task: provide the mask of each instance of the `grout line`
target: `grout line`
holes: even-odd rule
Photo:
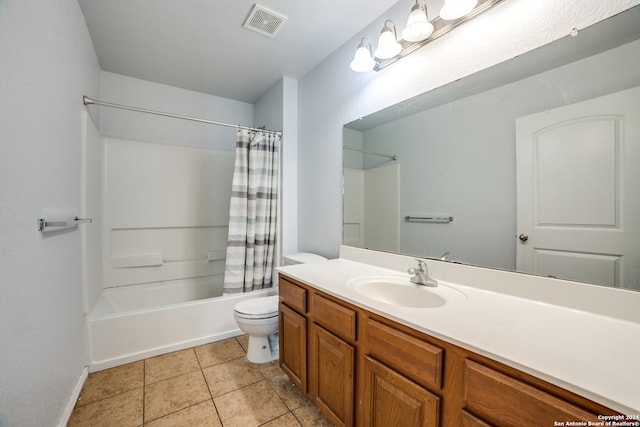
[[[146,390],[147,386],[146,379],[146,360],[148,359],[144,359],[143,362],[143,380],[142,411],[142,424],[144,427],[145,421],[145,410]]]
[[[169,416],[185,410],[204,403],[209,401],[211,400],[212,401],[214,399],[206,399],[199,402],[197,402],[187,406],[168,413],[161,416],[147,421],[148,422],[156,421]],[[215,407],[215,403],[213,403],[214,405],[214,409]],[[216,411],[217,413],[217,408]],[[219,419],[219,414],[218,417]]]
[[[218,398],[219,398],[228,394],[241,390],[259,383],[263,381],[267,382],[268,386],[269,384],[269,383],[266,379],[262,379],[262,380],[257,381],[250,384],[247,384],[241,387],[237,388],[233,390],[227,391],[216,396],[212,396],[213,399]]]
[[[215,400],[212,396],[212,401],[216,415],[219,421],[221,426],[224,426],[224,424],[220,416],[220,414],[217,406],[215,402]]]
[[[192,347],[193,350],[195,354],[196,360],[201,371],[202,369],[203,371],[203,367],[199,357],[198,356],[198,352],[195,351],[195,347]]]
[[[144,385],[141,387],[137,387],[116,393],[96,400],[89,403],[84,404],[80,405],[77,404],[78,403],[77,401],[75,406],[74,405],[74,410],[77,409],[92,405],[96,403],[111,399],[126,393],[129,393],[136,390],[143,389],[143,395],[144,393]]]

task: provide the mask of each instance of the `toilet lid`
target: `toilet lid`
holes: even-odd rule
[[[266,318],[273,317],[278,315],[278,295],[253,298],[242,301],[235,305],[234,309],[237,315],[246,318]]]

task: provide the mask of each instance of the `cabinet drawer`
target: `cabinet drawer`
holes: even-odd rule
[[[352,310],[334,302],[318,294],[313,294],[311,300],[313,317],[314,321],[341,338],[354,341],[356,338],[356,313]]]
[[[285,277],[281,275],[280,277],[278,290],[280,301],[282,301],[290,307],[301,313],[307,313],[307,290],[291,282]]]
[[[550,426],[559,421],[599,421],[596,415],[532,386],[472,361],[466,359],[464,377],[463,400],[466,409],[494,425],[500,426],[529,425],[546,425]]]
[[[394,369],[402,373],[420,384],[433,386],[439,389],[442,385],[442,375],[443,349],[430,344],[393,328],[371,319],[367,319],[366,338],[369,354],[386,363]]]

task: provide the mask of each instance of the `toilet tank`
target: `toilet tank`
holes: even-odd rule
[[[300,253],[295,253],[282,256],[282,265],[285,266],[289,265],[302,264],[316,262],[327,260],[327,258],[316,254],[303,252],[298,252]]]

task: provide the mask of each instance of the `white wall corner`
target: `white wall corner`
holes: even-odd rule
[[[298,179],[299,147],[298,134],[298,81],[292,78],[283,76],[283,114],[282,183],[282,214],[281,219],[282,229],[281,238],[283,255],[298,252]]]
[[[62,415],[58,424],[58,427],[66,427],[71,417],[72,413],[88,375],[89,368],[86,365],[82,370],[79,377],[66,404]]]

